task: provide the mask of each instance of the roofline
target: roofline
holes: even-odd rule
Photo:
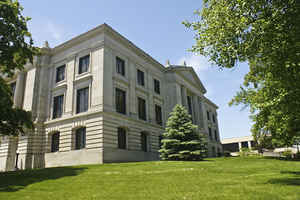
[[[132,42],[123,36],[106,23],[104,23],[92,29],[73,38],[53,48],[51,52],[52,54],[57,53],[64,50],[64,49],[69,48],[81,42],[90,38],[95,35],[96,35],[100,33],[112,33],[112,37],[113,36],[125,43],[125,45],[128,45],[132,50],[137,52],[143,57],[154,64],[158,66],[164,71],[166,70],[166,67],[152,57],[147,53],[138,47]]]

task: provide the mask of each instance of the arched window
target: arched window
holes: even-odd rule
[[[141,132],[141,150],[145,152],[149,151],[148,150],[148,134],[145,132]]]
[[[121,149],[126,149],[127,145],[126,132],[127,131],[123,128],[119,127],[118,130],[118,148]]]
[[[58,132],[54,133],[53,133],[51,137],[51,152],[58,152],[59,150],[59,141],[60,133]]]
[[[75,149],[82,149],[86,147],[86,128],[84,127],[77,129],[75,133]]]

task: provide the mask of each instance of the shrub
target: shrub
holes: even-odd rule
[[[231,157],[231,152],[229,151],[224,151],[224,157]]]
[[[287,150],[283,152],[282,155],[287,159],[292,159],[292,155],[293,155],[291,150]]]
[[[240,153],[239,153],[241,157],[245,157],[250,155],[250,149],[248,148],[244,148],[246,147],[242,148],[241,149]]]

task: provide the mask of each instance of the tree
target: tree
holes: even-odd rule
[[[33,46],[33,41],[31,35],[28,30],[27,25],[29,18],[23,17],[21,13],[23,9],[17,1],[9,0],[0,0],[0,135],[17,135],[20,133],[25,133],[26,129],[33,129],[33,123],[31,117],[31,113],[15,107],[13,106],[12,91],[6,81],[13,77],[16,72],[23,70],[23,66],[28,62],[33,62],[33,56],[38,53],[38,49]]]
[[[162,146],[159,152],[161,153],[161,158],[164,160],[202,160],[206,155],[207,150],[205,141],[204,137],[196,132],[197,126],[192,124],[191,116],[190,116],[185,108],[181,105],[176,105],[170,115],[168,119],[166,127],[166,131],[163,135]]]
[[[241,62],[247,62],[250,68],[249,72],[244,78],[244,82],[242,88],[231,101],[229,105],[236,105],[243,104],[250,107],[251,114],[254,124],[252,130],[254,135],[259,134],[261,130],[265,130],[271,133],[272,137],[279,140],[292,141],[293,137],[300,135],[300,26],[300,3],[296,0],[263,0],[251,1],[233,0],[229,1],[225,0],[204,0],[204,4],[201,11],[196,11],[196,14],[200,16],[200,20],[195,22],[184,22],[185,26],[193,29],[196,33],[195,37],[196,43],[191,50],[202,55],[209,57],[211,62],[222,68],[232,68],[237,66]]]

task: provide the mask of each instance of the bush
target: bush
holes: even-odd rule
[[[224,157],[231,157],[231,152],[229,151],[224,151]]]
[[[248,148],[244,148],[246,147],[242,148],[241,149],[240,153],[239,153],[241,157],[245,157],[250,155],[250,149]]]
[[[283,156],[287,159],[292,159],[292,155],[293,155],[291,150],[287,150],[283,152],[282,155]]]

